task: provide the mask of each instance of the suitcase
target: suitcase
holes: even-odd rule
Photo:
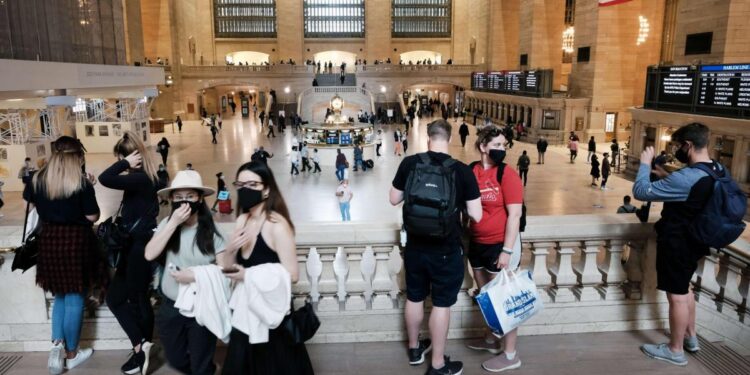
[[[365,163],[368,169],[370,169],[374,167],[374,161],[371,159],[367,159]]]
[[[223,200],[219,201],[218,206],[219,212],[222,214],[231,214],[233,210],[232,207],[232,203],[231,199],[226,199],[228,200]]]

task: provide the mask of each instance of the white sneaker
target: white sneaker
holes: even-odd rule
[[[66,359],[66,368],[70,370],[80,365],[90,358],[93,353],[93,349],[89,348],[79,349],[75,357],[71,359]]]
[[[145,375],[149,373],[147,371],[149,366],[149,362],[151,351],[154,345],[152,342],[144,341],[141,345],[141,351],[144,353],[145,359],[142,369],[142,375],[143,373]]]
[[[48,369],[50,374],[57,375],[62,373],[64,369],[64,361],[65,351],[62,342],[57,344],[53,344],[50,351],[48,362]]]

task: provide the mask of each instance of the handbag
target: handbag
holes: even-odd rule
[[[305,305],[296,310],[294,310],[293,302],[291,305],[291,313],[285,317],[280,326],[282,327],[288,342],[293,345],[302,344],[312,338],[315,334],[320,326],[320,322],[314,311],[312,304],[306,301]]]
[[[515,272],[503,269],[496,278],[484,286],[475,298],[486,322],[489,327],[496,336],[506,334],[515,329],[542,310],[543,305],[529,271],[523,271]]]
[[[105,250],[107,262],[110,268],[117,268],[120,264],[123,254],[130,246],[132,239],[132,233],[141,221],[142,217],[137,220],[128,230],[119,220],[123,204],[122,202],[116,214],[107,219],[98,226],[96,234]]]
[[[38,237],[40,225],[37,222],[27,236],[27,227],[30,215],[29,202],[27,202],[22,239],[22,244],[15,249],[15,256],[11,268],[12,272],[20,268],[24,274],[29,269],[33,267],[37,264],[38,251]]]

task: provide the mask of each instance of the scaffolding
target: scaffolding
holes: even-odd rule
[[[79,99],[74,110],[77,122],[118,122],[141,121],[149,118],[149,110],[154,98],[142,97],[144,98],[122,98],[114,100],[94,99]]]
[[[0,112],[0,144],[9,145],[22,145],[34,140],[53,140],[64,134],[64,128],[72,126],[72,119],[70,107],[51,106],[43,109],[11,109]]]

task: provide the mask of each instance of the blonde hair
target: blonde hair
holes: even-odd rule
[[[36,192],[40,192],[46,196],[49,200],[56,200],[68,198],[77,192],[83,189],[86,180],[83,174],[82,167],[85,161],[84,156],[84,149],[79,140],[68,136],[62,136],[52,143],[52,154],[49,160],[32,179],[32,182]]]
[[[115,156],[119,156],[126,157],[137,150],[142,158],[141,168],[152,181],[155,185],[158,181],[158,165],[153,156],[152,153],[147,150],[145,145],[135,133],[130,131],[126,131],[121,139],[116,144],[114,147],[113,152]]]

